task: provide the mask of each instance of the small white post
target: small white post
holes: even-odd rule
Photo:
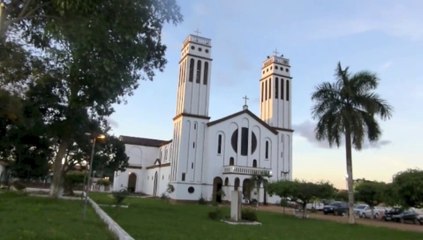
[[[236,222],[240,220],[241,218],[241,192],[236,190],[233,190],[231,196],[231,220]]]

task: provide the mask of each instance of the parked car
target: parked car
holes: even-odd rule
[[[392,220],[398,222],[404,223],[405,222],[411,222],[417,224],[419,224],[417,223],[423,224],[423,221],[421,221],[421,216],[423,216],[423,212],[419,209],[411,208],[407,210],[402,212],[403,213],[396,214],[392,216]]]
[[[383,217],[386,209],[381,207],[373,207],[373,210],[370,206],[366,206],[362,208],[358,209],[356,215],[361,218],[378,218],[378,219]]]
[[[306,209],[309,210],[322,211],[324,207],[324,204],[322,202],[318,202],[317,201],[310,203],[306,204]]]
[[[403,212],[404,210],[400,208],[393,208],[389,210],[386,210],[383,217],[383,219],[386,221],[392,221],[393,219],[392,220],[393,215],[397,215]]]
[[[354,214],[358,216],[361,216],[359,215],[362,210],[367,208],[370,206],[367,204],[356,204],[353,209]]]
[[[331,213],[332,213],[335,215],[344,215],[348,213],[348,206],[346,202],[334,202],[328,205],[325,205],[323,208],[323,212],[325,215]]]

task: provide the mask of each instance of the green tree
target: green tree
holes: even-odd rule
[[[353,181],[352,152],[352,147],[358,150],[361,149],[365,136],[371,141],[377,141],[382,133],[379,125],[375,118],[376,115],[383,119],[387,119],[391,117],[391,106],[378,96],[374,91],[377,87],[379,81],[376,75],[366,71],[362,71],[352,75],[348,71],[348,67],[343,69],[339,62],[335,73],[336,81],[333,83],[325,82],[317,86],[312,96],[312,100],[316,102],[312,110],[313,119],[319,119],[315,130],[317,140],[327,140],[331,146],[335,143],[339,148],[342,135],[345,139],[347,177],[348,187],[348,196],[349,215],[348,222],[354,224],[353,206],[354,202]]]
[[[394,191],[398,197],[401,204],[405,207],[423,207],[423,171],[416,169],[409,169],[409,170],[397,173],[393,178],[392,186]]]
[[[54,175],[51,196],[59,197],[62,180],[62,160],[77,138],[76,134],[87,129],[86,123],[93,119],[100,121],[113,112],[112,104],[124,101],[124,97],[138,87],[138,79],[153,79],[155,69],[162,70],[166,62],[164,55],[166,47],[161,43],[161,31],[164,23],[171,22],[175,24],[183,20],[175,0],[138,0],[134,1],[92,0],[83,1],[61,0],[20,0],[6,2],[6,22],[2,24],[0,48],[8,44],[14,46],[15,52],[10,53],[11,56],[17,55],[18,50],[23,52],[25,66],[35,62],[41,64],[42,74],[34,74],[34,68],[28,68],[31,74],[24,74],[18,79],[10,74],[6,75],[7,79],[1,81],[28,86],[32,92],[33,99],[42,109],[48,133],[55,142],[57,149],[53,166]],[[4,66],[11,62],[0,62]]]
[[[392,183],[387,183],[386,186],[385,190],[383,194],[384,203],[390,206],[397,206],[403,204],[400,196],[398,195],[396,187],[397,186]]]
[[[334,199],[340,201],[348,201],[348,191],[346,190],[337,190],[334,196]]]
[[[128,162],[129,158],[125,152],[125,144],[116,137],[111,135],[108,135],[103,143],[98,143],[100,150],[96,153],[93,164],[93,171],[95,171],[97,176],[102,177],[109,177],[109,179],[113,179],[114,175],[114,172],[118,170],[123,171],[128,166]]]
[[[368,181],[367,180],[359,183],[355,188],[356,196],[357,200],[362,201],[367,204],[369,205],[369,206],[372,210],[372,216],[374,216],[374,207],[378,205],[384,201],[384,194],[386,190],[386,185],[384,182]]]
[[[295,199],[300,200],[303,213],[303,218],[305,218],[306,206],[307,204],[316,199],[320,199],[332,197],[336,189],[329,183],[325,182],[320,182],[316,183],[303,181],[294,180],[296,181],[281,181],[270,183],[268,185],[268,190],[270,194],[275,194],[282,198],[289,196]]]

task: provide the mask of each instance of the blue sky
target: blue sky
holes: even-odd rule
[[[182,42],[188,35],[199,29],[202,36],[212,39],[212,59],[210,110],[211,121],[241,110],[245,94],[250,98],[248,104],[251,111],[259,116],[259,88],[260,70],[263,60],[275,50],[290,59],[292,82],[292,119],[294,131],[293,162],[293,178],[311,181],[327,180],[340,188],[345,188],[345,146],[329,148],[327,144],[313,139],[315,122],[311,117],[312,102],[310,97],[315,87],[323,81],[334,81],[334,69],[339,61],[353,72],[368,70],[376,73],[381,80],[377,92],[394,107],[393,117],[387,121],[380,121],[383,132],[380,141],[374,144],[366,144],[363,150],[353,152],[354,177],[390,182],[394,173],[411,168],[423,168],[423,162],[423,112],[419,106],[423,101],[423,81],[422,77],[423,61],[423,1],[365,0],[344,1],[330,0],[323,1],[303,0],[290,1],[280,0],[213,0],[177,0],[185,20],[177,26],[166,25],[163,32],[163,41],[167,46],[166,56],[168,63],[164,71],[158,73],[153,81],[142,81],[133,96],[127,97],[127,104],[115,106],[116,111],[110,118],[114,134],[171,140],[173,126],[172,122],[176,109],[176,91],[178,76],[178,64]]]

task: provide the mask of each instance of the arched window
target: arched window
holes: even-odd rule
[[[267,100],[267,85],[268,85],[266,80],[265,83],[265,100]]]
[[[240,185],[240,180],[237,176],[237,178],[235,178],[234,185],[234,190],[238,190],[238,189]]]
[[[287,80],[286,83],[286,100],[289,101],[289,80]]]
[[[237,152],[238,148],[238,130],[235,130],[231,137],[231,145],[234,151]]]
[[[241,136],[241,154],[242,156],[246,156],[248,153],[248,128],[244,127],[242,127]]]
[[[278,87],[279,89],[278,82],[279,84],[279,79],[277,78],[275,78],[275,99],[279,98],[278,97],[278,89],[279,91]]]
[[[218,136],[218,142],[217,153],[220,154],[221,154],[222,148],[222,136],[220,133]]]
[[[266,141],[265,146],[265,159],[268,159],[269,157],[269,141]]]
[[[269,99],[271,99],[271,95],[272,89],[271,87],[272,85],[271,82],[272,84],[272,80],[270,77],[269,79],[269,90],[268,88],[269,92]]]
[[[228,177],[226,177],[224,183],[225,186],[228,186],[229,185],[229,181]]]
[[[252,166],[255,168],[257,167],[257,160],[255,159],[254,158]]]
[[[235,165],[234,164],[234,158],[232,157],[230,157],[229,164],[231,166]]]
[[[205,85],[207,85],[208,77],[208,70],[209,66],[208,62],[205,62],[204,64],[204,68],[203,83]]]
[[[201,73],[201,62],[199,59],[197,62],[196,77],[196,83],[200,83]]]
[[[257,147],[257,138],[254,132],[252,132],[251,147],[251,153],[252,155],[255,151]]]
[[[189,82],[192,82],[193,80],[194,63],[194,59],[192,59],[190,60],[189,73]]]

